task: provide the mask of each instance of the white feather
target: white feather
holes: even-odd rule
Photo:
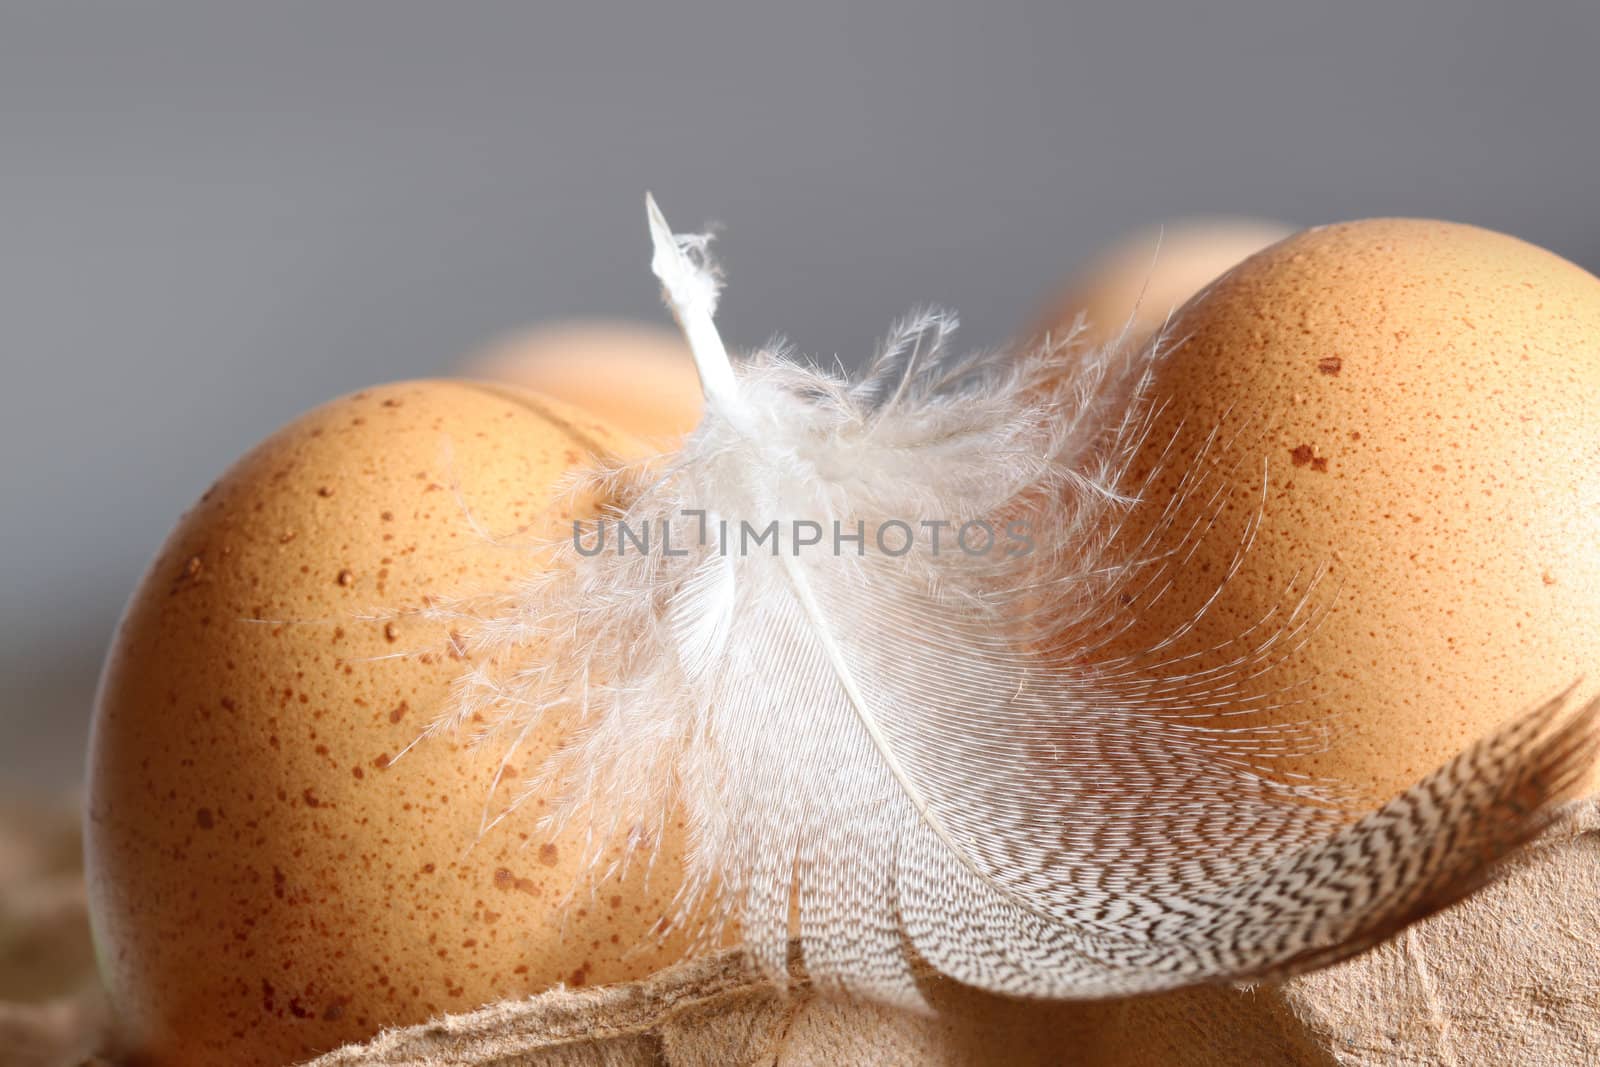
[[[731,558],[721,553],[708,554],[671,597],[668,607],[668,617],[671,633],[669,639],[676,648],[683,673],[690,682],[699,682],[706,672],[721,660],[731,633],[737,606],[737,576]],[[710,516],[711,526],[716,524],[716,516]]]
[[[1226,665],[1199,670],[1167,640],[1134,654],[1111,654],[1108,640],[1156,598],[1225,502],[1195,461],[1173,500],[1145,502],[1160,515],[1149,538],[1131,544],[1124,527],[1144,488],[1128,478],[1152,417],[1146,396],[1163,347],[949,358],[953,315],[923,311],[900,324],[870,368],[855,381],[760,352],[735,369],[712,320],[718,288],[702,243],[675,238],[651,199],[652,264],[692,346],[709,404],[704,422],[673,456],[592,474],[631,528],[658,531],[645,551],[555,549],[556,562],[480,615],[472,640],[494,667],[463,679],[455,721],[481,716],[520,737],[550,708],[575,714],[583,727],[528,787],[557,800],[550,820],[586,824],[593,855],[630,827],[656,827],[679,805],[693,830],[684,913],[710,901],[738,923],[753,959],[782,976],[793,933],[812,978],[901,1003],[916,1003],[916,960],[960,980],[1011,994],[1096,996],[1285,973],[1350,953],[1462,893],[1492,860],[1531,835],[1594,745],[1594,707],[1563,721],[1558,701],[1480,745],[1376,814],[1354,822],[1325,787],[1275,774],[1275,760],[1324,742],[1317,724],[1266,726],[1250,714],[1285,698],[1271,684],[1272,667],[1297,651],[1311,617],[1305,596],[1241,634]],[[897,522],[1026,525],[1031,552],[888,551],[874,537]],[[868,543],[833,543],[834,524]]]

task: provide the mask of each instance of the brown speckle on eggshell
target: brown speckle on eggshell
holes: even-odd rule
[[[1238,648],[1230,639],[1291,603],[1319,567],[1327,570],[1312,597],[1321,612],[1305,643],[1269,681],[1287,704],[1254,721],[1309,721],[1333,728],[1326,749],[1275,763],[1275,771],[1330,776],[1372,803],[1389,798],[1495,727],[1578,681],[1591,693],[1600,681],[1600,279],[1540,248],[1488,230],[1442,222],[1398,219],[1357,222],[1306,231],[1244,261],[1180,311],[1171,333],[1184,340],[1158,374],[1152,398],[1161,408],[1133,481],[1177,441],[1148,496],[1166,500],[1213,428],[1232,443],[1204,460],[1231,493],[1218,525],[1176,572],[1174,588],[1116,642],[1121,652],[1152,644],[1204,605],[1259,512],[1261,525],[1237,573],[1174,653],[1197,653],[1184,669],[1216,667]]]
[[[93,734],[88,781],[87,859],[90,908],[107,988],[127,1040],[153,1063],[284,1064],[379,1030],[554,986],[580,969],[589,983],[639,978],[679,956],[683,940],[655,941],[651,927],[667,912],[680,864],[677,838],[664,841],[647,890],[642,869],[602,891],[621,893],[637,907],[618,909],[561,907],[577,880],[581,848],[539,838],[529,817],[513,817],[479,837],[484,813],[495,814],[521,782],[513,773],[490,794],[502,748],[443,735],[404,751],[444,705],[463,664],[448,629],[417,614],[383,618],[438,598],[509,589],[537,561],[525,537],[559,535],[575,514],[553,488],[568,468],[592,454],[636,447],[581,411],[508,387],[429,380],[374,388],[333,402],[292,423],[237,463],[179,523],[133,598],[105,670]],[[562,736],[554,719],[515,753],[518,767],[534,767]],[[480,525],[510,540],[493,544],[474,528],[464,507]]]

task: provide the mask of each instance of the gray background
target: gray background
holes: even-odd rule
[[[781,331],[811,354],[860,356],[894,316],[923,301],[959,307],[971,345],[999,343],[1078,258],[1130,228],[1186,213],[1254,214],[1307,223],[1378,214],[1434,214],[1508,230],[1594,268],[1598,261],[1600,4],[1328,3],[1291,15],[1275,0],[1070,12],[1060,3],[865,2],[576,4],[561,12],[536,3],[37,3],[0,4],[0,783],[75,783],[94,675],[123,599],[176,516],[242,449],[303,408],[372,381],[438,372],[494,334],[551,316],[661,316],[649,274],[639,195],[653,187],[681,229],[720,220],[731,281],[722,315],[732,340],[748,346]]]

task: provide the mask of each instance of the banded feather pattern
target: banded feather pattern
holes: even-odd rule
[[[713,320],[719,287],[701,239],[673,237],[651,201],[655,269],[694,349],[708,401],[705,420],[674,454],[587,472],[583,488],[614,502],[607,519],[546,548],[555,561],[503,596],[434,607],[460,625],[475,661],[439,731],[473,721],[511,747],[547,714],[571,717],[572,738],[524,787],[548,801],[547,823],[586,825],[595,861],[618,836],[653,837],[675,809],[687,813],[692,846],[683,913],[712,900],[771,974],[785,974],[792,940],[813,980],[900,1004],[918,1004],[917,961],[957,980],[1008,994],[1084,998],[1284,975],[1350,955],[1460,897],[1544,826],[1596,754],[1597,708],[1558,697],[1473,747],[1376,812],[1358,817],[1331,784],[1283,774],[1281,757],[1328,743],[1320,723],[1264,724],[1256,712],[1293,696],[1273,684],[1273,666],[1298,651],[1315,621],[1314,575],[1285,593],[1284,610],[1240,633],[1223,665],[1201,668],[1176,650],[1181,631],[1134,654],[1110,651],[1112,636],[1162,591],[1226,501],[1194,457],[1174,498],[1152,501],[1129,473],[1147,437],[1163,343],[951,356],[954,316],[925,310],[897,325],[876,360],[855,377],[802,365],[776,350],[730,362]],[[1157,510],[1150,535],[1127,536],[1133,508]]]

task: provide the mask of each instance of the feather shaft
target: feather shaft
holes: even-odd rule
[[[716,288],[714,282],[685,255],[652,195],[646,193],[646,207],[653,247],[652,270],[663,285],[666,295],[690,346],[708,406],[728,418],[737,419],[741,407],[738,388],[728,353],[715,324]]]

